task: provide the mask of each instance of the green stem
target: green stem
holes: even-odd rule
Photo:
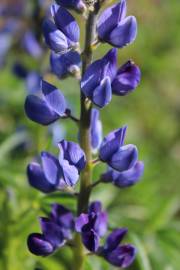
[[[87,212],[89,201],[91,189],[92,175],[92,168],[91,163],[92,157],[91,153],[90,136],[90,120],[92,104],[88,102],[86,102],[86,98],[82,92],[81,94],[81,105],[80,128],[80,144],[85,153],[87,162],[86,166],[81,175],[80,192],[78,197],[77,214],[79,215],[84,212]],[[92,44],[95,38],[96,28],[96,20],[98,12],[100,8],[99,0],[95,6],[94,11],[90,12],[86,24],[85,45],[83,55],[83,60],[82,75],[84,74],[88,66],[92,61],[93,54],[92,49]],[[84,263],[85,259],[84,248],[82,243],[80,234],[76,234],[74,241],[75,242],[74,255],[74,261],[73,270],[84,270]]]

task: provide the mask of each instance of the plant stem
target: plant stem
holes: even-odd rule
[[[91,162],[92,158],[91,154],[90,135],[89,128],[90,130],[90,122],[91,110],[92,104],[86,102],[86,98],[81,91],[81,103],[80,130],[80,144],[85,153],[87,162],[86,166],[81,175],[80,192],[78,197],[77,214],[79,215],[83,212],[87,212],[89,201],[90,194],[91,190],[92,174],[92,169]],[[96,18],[100,7],[99,0],[95,5],[94,10],[89,12],[89,15],[86,24],[85,43],[83,55],[83,60],[82,75],[84,74],[88,65],[92,62],[92,58],[93,54],[91,46],[95,38],[96,28]],[[85,259],[84,248],[82,243],[80,234],[76,234],[74,241],[76,246],[74,249],[74,261],[73,270],[84,270],[84,263]]]
[[[86,102],[86,98],[82,92],[81,93],[81,105],[80,128],[80,144],[85,153],[87,162],[87,164],[81,176],[81,181],[80,192],[78,202],[78,214],[82,213],[87,211],[91,187],[92,170],[91,161],[92,160],[90,140],[90,131],[89,133],[90,125],[90,121],[92,104]],[[93,52],[92,49],[92,44],[95,38],[96,34],[96,20],[98,12],[100,8],[99,0],[95,5],[94,11],[90,12],[87,21],[86,25],[85,46],[83,54],[83,67],[82,74],[83,76],[85,72],[87,67],[92,61]]]

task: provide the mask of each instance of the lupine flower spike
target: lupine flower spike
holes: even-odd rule
[[[54,139],[54,144],[58,147],[59,153],[58,157],[46,151],[42,151],[40,163],[36,160],[30,163],[27,168],[28,183],[34,188],[44,193],[59,192],[61,197],[61,193],[65,191],[77,201],[76,214],[65,206],[53,202],[50,214],[46,217],[39,217],[41,232],[31,233],[28,238],[27,245],[31,253],[38,256],[46,256],[51,255],[65,245],[69,246],[74,254],[75,260],[72,264],[74,270],[83,269],[85,257],[88,253],[102,257],[108,263],[116,267],[125,268],[129,267],[135,259],[137,251],[135,245],[123,242],[128,230],[127,228],[116,228],[110,230],[107,211],[103,209],[101,201],[90,202],[91,194],[98,183],[111,183],[119,188],[127,188],[136,184],[140,179],[144,171],[144,162],[140,161],[137,147],[133,144],[125,144],[127,126],[125,125],[112,131],[103,138],[103,128],[100,115],[101,110],[111,102],[113,96],[125,96],[134,91],[140,83],[141,77],[140,68],[130,59],[118,66],[118,48],[122,48],[135,40],[137,32],[137,23],[134,16],[126,16],[126,0],[122,0],[101,12],[100,9],[105,1],[101,0],[92,1],[74,0],[70,1],[56,0],[56,4],[51,5],[51,16],[47,15],[42,25],[45,42],[51,50],[50,55],[50,71],[60,80],[72,75],[80,81],[81,99],[81,114],[79,119],[74,119],[78,127],[77,133],[73,128],[71,137],[78,139],[79,143],[63,139],[59,141]],[[60,137],[58,120],[72,118],[71,109],[62,92],[50,83],[43,79],[40,84],[40,74],[30,73],[20,65],[16,65],[14,69],[15,74],[26,80],[31,95],[27,96],[25,103],[25,111],[29,119],[41,125],[50,125],[49,130],[55,139]],[[86,32],[85,48],[81,56],[79,51],[80,29],[75,19],[71,14],[72,10],[82,13],[88,10],[87,15]],[[113,46],[105,55],[91,62],[93,52],[91,48],[97,38],[101,42],[106,42]],[[99,180],[94,183],[92,169],[100,163],[106,165],[107,170],[101,172]],[[29,53],[33,54],[33,48],[38,46],[32,36],[26,35],[26,41],[30,38],[32,45],[32,51],[26,46]]]

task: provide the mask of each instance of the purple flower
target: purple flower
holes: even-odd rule
[[[82,0],[67,0],[69,1],[65,0],[56,0],[56,3],[61,6],[65,8],[71,9],[75,9],[76,11],[81,12],[83,13],[86,9],[86,6]]]
[[[61,247],[65,244],[66,240],[71,238],[71,233],[74,229],[74,219],[73,215],[70,211],[70,210],[61,205],[57,204],[53,204],[55,205],[52,205],[52,212],[51,210],[50,218],[40,218],[40,224],[42,232],[42,234],[38,233],[33,233],[29,235],[27,242],[28,247],[31,253],[32,253],[38,256],[46,256],[52,254],[57,249]]]
[[[73,142],[69,142],[65,140],[63,140],[58,144],[60,151],[59,162],[62,168],[63,177],[66,184],[70,186],[71,186],[75,185],[79,178],[79,175],[80,173],[84,168],[86,164],[86,160],[85,155],[83,151],[78,144],[77,144]]]
[[[126,17],[126,0],[121,0],[120,2],[106,9],[100,16],[97,26],[97,30],[99,38],[101,41],[106,42],[116,47],[121,48],[131,43],[135,40],[137,33],[137,24],[136,19],[134,16],[130,16]]]
[[[111,100],[113,94],[122,96],[127,94],[135,89],[138,85],[141,77],[141,73],[139,67],[135,65],[132,61],[129,61],[122,66],[117,70],[117,49],[113,48],[101,59],[96,61],[89,65],[81,81],[81,89],[85,96],[89,98],[94,104],[101,108],[107,105]]]
[[[137,161],[138,155],[138,151],[135,145],[130,144],[128,145],[123,145],[124,143],[125,136],[127,127],[125,126],[110,133],[105,137],[100,147],[99,156],[101,160],[101,161],[105,162],[111,167],[116,170],[120,172],[125,171],[133,167]]]
[[[143,174],[144,170],[144,163],[141,161],[137,161],[134,166],[127,170],[121,172],[111,169],[110,169],[105,173],[101,176],[102,181],[107,182],[111,182],[118,187],[123,188],[131,186],[137,183],[140,179]]]
[[[97,153],[95,152],[99,149],[102,139],[102,124],[100,120],[99,114],[99,110],[93,108],[91,112],[91,122],[90,126],[91,140],[91,146],[94,152]]]
[[[57,158],[51,154],[47,152],[42,152],[41,155],[42,166],[37,163],[34,162],[29,164],[27,168],[27,173],[29,184],[35,188],[45,193],[49,193],[57,190],[60,189],[65,186],[65,183],[63,177],[62,170],[59,164],[59,162]]]
[[[102,207],[101,202],[97,201],[90,204],[89,209],[87,214],[81,214],[76,220],[75,227],[77,232],[81,232],[82,240],[84,244],[87,249],[93,252],[95,252],[98,250],[99,246],[100,237],[104,236],[107,230],[107,213],[104,211],[102,211]]]
[[[49,125],[49,124],[54,122],[58,119],[63,117],[67,117],[66,111],[67,107],[65,99],[62,93],[54,86],[47,82],[43,80],[42,81],[41,87],[43,98],[37,97],[39,96],[31,95],[27,96],[25,103],[25,111],[28,117],[33,121],[43,125]]]
[[[29,31],[25,32],[22,42],[24,48],[27,52],[30,55],[35,58],[38,58],[42,56],[43,51],[39,43],[36,38],[34,33],[32,31]]]
[[[45,193],[53,192],[54,191],[65,188],[65,186],[74,186],[78,181],[81,170],[85,167],[86,163],[85,155],[79,145],[73,142],[69,142],[64,140],[58,144],[60,149],[60,155],[59,160],[51,154],[47,152],[42,152],[41,156],[42,166],[37,163],[30,163],[27,168],[27,174],[30,185],[39,190]]]
[[[117,51],[116,49],[112,49],[101,59],[94,62],[88,67],[81,81],[81,89],[85,96],[86,96],[96,105],[101,108],[105,106],[111,101],[112,95],[111,83],[115,77],[116,73],[117,65]]]
[[[121,228],[115,230],[109,235],[103,248],[101,252],[102,255],[108,262],[117,267],[126,268],[130,266],[134,260],[135,258],[136,253],[136,249],[133,245],[129,244],[123,244],[119,245],[119,244],[127,233],[127,229],[125,228]]]
[[[116,76],[113,81],[112,84],[112,91],[114,95],[118,95],[122,96],[126,95],[130,92],[134,90],[138,85],[140,81],[141,77],[141,73],[139,67],[132,62],[133,61],[128,61],[122,66],[118,69]]]
[[[69,74],[75,74],[75,75],[80,73],[81,59],[79,53],[78,53],[74,51],[69,51],[69,52],[62,54],[57,54],[53,52],[51,54],[50,59],[51,69],[54,74],[59,78],[63,78],[67,76]]]
[[[67,52],[69,49],[78,47],[79,43],[79,38],[80,34],[79,27],[73,16],[65,9],[55,4],[53,4],[51,8],[51,12],[54,19],[54,23],[49,19],[45,19],[43,25],[43,31],[45,39],[47,44],[50,48],[51,49],[57,53]]]

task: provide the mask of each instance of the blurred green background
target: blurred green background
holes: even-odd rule
[[[128,124],[127,142],[138,145],[140,157],[145,163],[145,173],[141,181],[136,186],[121,190],[109,185],[101,185],[94,191],[92,199],[101,199],[109,212],[110,220],[110,227],[125,226],[129,228],[129,240],[138,247],[138,255],[135,263],[129,270],[180,270],[180,211],[179,204],[180,182],[180,93],[180,60],[180,5],[179,0],[128,0],[128,13],[136,16],[139,24],[138,37],[133,44],[119,51],[119,64],[123,64],[129,58],[133,59],[142,69],[142,82],[136,91],[127,97],[113,97],[113,101],[101,113],[104,134],[124,124]],[[19,59],[29,67],[43,72],[48,65],[48,57],[43,63],[33,59],[20,51],[11,50],[8,57],[6,66],[0,70],[0,269],[5,270],[32,270],[36,269],[49,270],[61,270],[70,269],[71,253],[68,248],[63,248],[54,255],[48,258],[38,258],[29,253],[26,246],[27,235],[32,232],[39,231],[38,216],[44,215],[48,210],[51,202],[61,202],[75,210],[75,200],[60,194],[56,194],[46,196],[28,186],[26,175],[26,165],[43,150],[47,150],[57,153],[57,149],[52,144],[46,127],[41,127],[26,118],[23,107],[26,94],[25,83],[12,75],[12,64],[15,60]],[[54,77],[50,78],[63,92],[73,106],[76,116],[79,112],[79,92],[78,83],[72,78],[60,82]],[[114,269],[99,258],[91,257],[86,266],[87,270]],[[68,121],[63,123],[66,129],[66,139],[76,140],[76,126]],[[110,47],[106,45],[100,45],[94,55],[95,59],[103,56]],[[98,179],[98,173],[102,171],[101,165],[94,173],[94,180]],[[84,27],[82,19],[77,15],[78,22]]]

